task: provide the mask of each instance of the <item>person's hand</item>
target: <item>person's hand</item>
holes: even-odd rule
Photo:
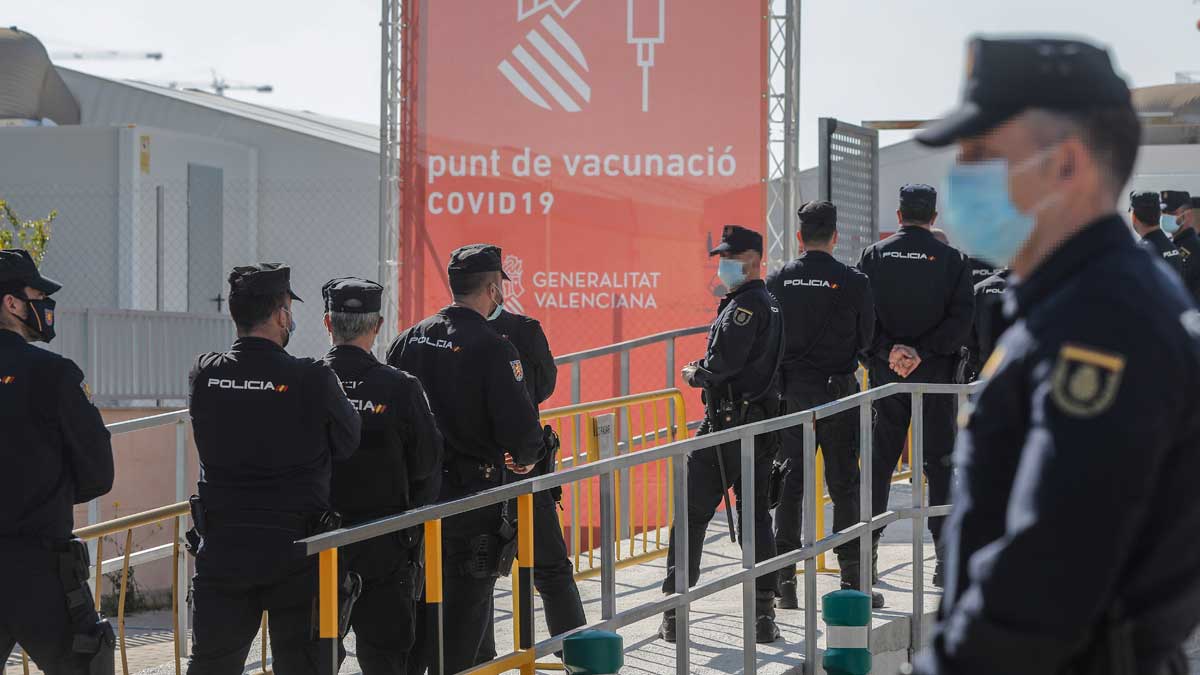
[[[684,381],[691,385],[693,385],[694,378],[699,366],[692,364],[687,364],[681,370],[681,375]]]
[[[915,349],[906,345],[895,345],[892,350],[889,356],[889,364],[891,369],[903,378],[906,378],[920,366],[921,359]]]
[[[505,466],[509,471],[519,475],[524,475],[530,473],[533,469],[535,465],[520,465],[516,464],[513,458],[509,453],[505,453]]]

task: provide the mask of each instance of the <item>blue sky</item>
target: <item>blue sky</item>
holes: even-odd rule
[[[1200,5],[1190,0],[1000,0],[803,0],[801,167],[808,167],[815,159],[816,118],[830,116],[853,122],[868,119],[925,119],[949,109],[960,91],[965,39],[972,33],[1047,32],[1083,35],[1112,47],[1119,66],[1134,86],[1173,82],[1175,71],[1200,70]],[[80,61],[63,64],[100,75],[158,81],[207,79],[211,68],[230,80],[273,84],[274,94],[235,93],[241,98],[279,107],[301,109],[370,122],[378,121],[378,3],[373,0],[207,0],[202,3],[163,2],[159,0],[58,0],[51,2],[8,3],[0,23],[18,26],[39,36],[51,50],[80,48],[164,51],[162,62]],[[905,134],[886,133],[884,143],[902,140]],[[667,0],[684,6],[689,0]]]

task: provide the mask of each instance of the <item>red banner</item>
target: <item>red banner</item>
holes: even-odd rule
[[[508,308],[541,319],[556,355],[710,321],[723,290],[707,252],[728,222],[762,230],[765,219],[766,12],[763,3],[709,0],[413,0],[405,38],[405,129],[402,135],[402,328],[450,302],[445,266],[451,250],[467,243],[488,242],[502,246],[511,283],[505,287]],[[633,374],[632,391],[663,387],[664,376],[659,366],[651,374]],[[584,401],[612,394],[605,375],[602,388],[583,393]],[[700,355],[681,351],[680,364]]]

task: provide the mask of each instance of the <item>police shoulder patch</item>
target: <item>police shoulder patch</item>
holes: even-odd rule
[[[739,326],[745,326],[749,324],[753,316],[753,311],[738,306],[733,316],[733,322]]]
[[[1069,342],[1061,347],[1052,374],[1051,399],[1060,410],[1070,416],[1081,418],[1095,417],[1108,410],[1112,405],[1119,389],[1126,361],[1124,356]]]
[[[524,380],[523,366],[520,360],[509,361],[516,381],[521,382]]]

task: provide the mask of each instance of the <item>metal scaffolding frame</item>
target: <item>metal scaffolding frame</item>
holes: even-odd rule
[[[401,69],[400,34],[403,28],[402,0],[381,0],[382,12],[380,23],[381,33],[380,144],[378,263],[378,281],[384,288],[382,303],[384,321],[376,349],[384,350],[398,332],[399,260],[400,233],[398,212],[399,208],[400,117],[401,89]]]
[[[797,255],[797,243],[795,237],[795,214],[799,207],[799,131],[801,14],[802,0],[769,0],[767,55],[768,62],[767,151],[767,268],[773,272]]]

